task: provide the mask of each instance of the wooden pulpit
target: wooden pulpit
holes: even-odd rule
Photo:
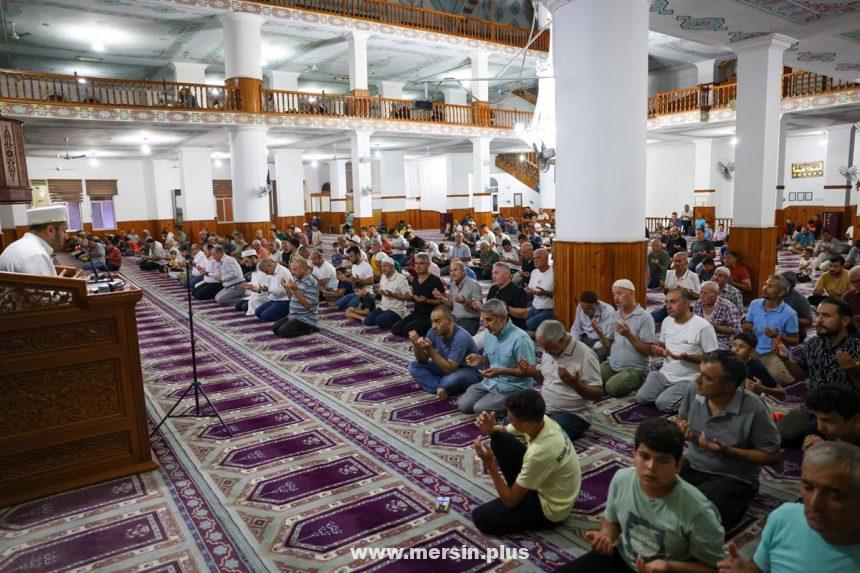
[[[129,285],[119,292],[89,295],[86,280],[0,272],[0,507],[6,506],[130,474],[156,469],[150,448],[134,305],[142,298],[142,291]]]

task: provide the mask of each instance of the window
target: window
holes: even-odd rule
[[[216,197],[216,219],[218,223],[233,223],[233,212],[232,197]]]
[[[73,231],[77,231],[82,230],[81,210],[79,202],[67,201],[66,203],[68,210],[68,230]]]
[[[92,222],[93,230],[114,230],[116,227],[112,198],[105,200],[91,200],[92,218]]]

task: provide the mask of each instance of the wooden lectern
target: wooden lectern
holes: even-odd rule
[[[134,305],[142,298],[142,290],[127,285],[122,292],[88,294],[85,280],[0,272],[0,508],[110,479],[157,468],[150,451]]]

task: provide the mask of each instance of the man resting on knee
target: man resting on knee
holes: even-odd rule
[[[477,437],[474,448],[491,477],[499,497],[476,508],[472,514],[475,525],[482,533],[489,535],[502,535],[554,527],[569,516],[581,484],[581,470],[578,456],[569,438],[559,425],[545,415],[545,403],[536,390],[524,390],[510,395],[506,400],[507,414],[510,424],[507,428],[495,425],[495,415],[486,411],[479,415],[476,424],[483,434],[490,437],[490,448],[482,443],[483,437]],[[525,436],[525,446],[510,431],[519,432]]]
[[[456,324],[453,314],[448,307],[439,305],[431,313],[431,329],[426,333],[426,337],[413,330],[409,334],[416,360],[410,363],[409,372],[424,390],[445,399],[454,394],[462,394],[468,387],[481,381],[482,377],[477,370],[466,365],[465,359],[467,355],[476,353],[476,346],[470,334],[464,329]]]

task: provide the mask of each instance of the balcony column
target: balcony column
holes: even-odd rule
[[[225,85],[239,88],[239,109],[246,113],[261,113],[262,104],[262,52],[261,29],[264,20],[262,16],[245,12],[230,12],[221,17],[224,48],[225,70]]]
[[[714,165],[712,157],[713,140],[708,138],[694,140],[694,179],[693,198],[689,201],[693,206],[694,214],[697,219],[700,214],[714,230],[715,223],[715,205],[709,204],[716,191],[712,176]],[[706,204],[701,206],[696,205],[696,199],[700,193],[706,198]]]
[[[265,234],[270,227],[271,219],[268,194],[264,192],[267,181],[268,167],[266,141],[267,127],[253,125],[232,128],[229,133],[234,219],[237,228],[242,231],[247,240],[253,238],[255,231],[260,228]]]
[[[301,226],[305,219],[304,173],[302,159],[303,150],[287,149],[276,149],[274,153],[275,178],[277,185],[277,209],[278,215],[275,222],[280,228],[288,226]]]
[[[713,83],[714,79],[715,63],[715,59],[709,59],[695,64],[698,71],[698,85]]]
[[[472,105],[473,119],[473,124],[481,126],[489,126],[491,121],[490,107],[488,102],[489,82],[485,81],[472,81],[469,89],[473,97]],[[471,76],[473,80],[479,78],[487,78],[489,75],[489,52],[477,49],[470,54],[471,66]]]
[[[373,196],[371,150],[370,138],[373,131],[357,130],[350,133],[352,168],[353,196],[354,208],[354,226],[358,228],[373,225],[377,223],[373,215]]]
[[[491,225],[492,221],[493,202],[490,187],[490,143],[492,138],[488,137],[471,138],[473,147],[470,192],[472,202],[473,214],[476,223]]]
[[[775,224],[778,236],[781,236],[786,221],[785,208],[785,179],[786,167],[785,163],[786,153],[787,125],[787,116],[783,115],[780,121],[780,130],[777,169],[776,192]]]
[[[346,172],[346,166],[347,160],[343,159],[329,161],[330,185],[330,205],[332,216],[332,224],[336,233],[345,221],[347,210],[347,192],[348,186]]]
[[[294,72],[274,70],[267,70],[265,73],[269,80],[270,89],[293,91],[298,91],[298,80],[300,73],[298,72]]]
[[[538,78],[538,99],[534,112],[535,117],[530,128],[537,127],[541,134],[542,140],[548,148],[557,148],[556,131],[556,105],[555,96],[556,92],[554,72],[551,58],[545,62],[538,62],[536,69],[536,74]],[[556,209],[556,174],[554,166],[550,166],[547,170],[539,173],[540,209]],[[542,11],[547,11],[543,5],[539,5]],[[542,145],[539,141],[538,148]]]
[[[444,94],[444,100],[447,105],[467,106],[468,104],[466,91],[458,86],[456,87],[442,90]],[[457,123],[463,120],[461,116],[456,108],[446,107],[445,110],[445,121],[448,123]]]
[[[638,302],[644,307],[646,291],[645,255],[647,246],[643,236],[645,213],[647,63],[649,2],[645,0],[578,0],[574,2],[547,0],[553,19],[552,49],[557,101],[564,104],[556,106],[557,150],[556,241],[553,248],[555,280],[555,316],[570,327],[580,295],[585,290],[595,291],[603,301],[612,301],[611,286],[616,279],[628,279],[635,284]],[[601,89],[597,90],[584,78],[600,77]],[[591,54],[585,58],[574,58],[571,54]],[[618,169],[618,158],[623,158],[624,168]]]
[[[400,219],[406,220],[406,186],[405,153],[398,151],[384,152],[381,160],[380,173],[382,197],[382,219],[388,227],[395,225]]]
[[[404,84],[400,82],[386,81],[381,81],[378,86],[380,98],[403,99],[403,88]]]
[[[369,96],[368,83],[368,72],[367,41],[370,35],[368,31],[352,30],[347,36],[349,51],[349,71],[350,95],[364,97]]]
[[[208,148],[183,147],[178,149],[178,163],[181,192],[181,199],[178,204],[183,208],[184,228],[190,240],[195,240],[201,228],[205,227],[210,231],[215,231],[216,208],[213,190],[212,161],[211,157],[212,149]]]
[[[776,194],[780,139],[781,74],[784,51],[792,45],[794,39],[777,34],[773,34],[737,42],[733,47],[738,56],[737,118],[736,123],[735,176],[733,206],[733,221],[730,237],[731,248],[739,253],[741,262],[750,271],[753,297],[757,295],[766,278],[775,271],[776,259],[777,230],[775,226]]]
[[[845,213],[839,235],[842,238],[847,227],[854,224],[854,210],[851,206],[851,194],[852,186],[846,178],[839,174],[839,168],[849,166],[849,157],[853,152],[855,148],[851,141],[855,138],[856,130],[852,124],[844,124],[829,127],[826,142],[826,156],[824,162],[824,187],[825,205],[845,205]]]

